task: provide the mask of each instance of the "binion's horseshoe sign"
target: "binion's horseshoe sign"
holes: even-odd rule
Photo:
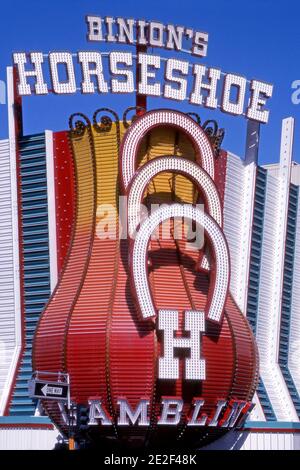
[[[229,429],[242,427],[253,407],[252,400],[258,381],[258,357],[256,344],[249,324],[230,293],[230,253],[223,228],[224,166],[226,155],[220,148],[223,134],[215,122],[202,124],[197,114],[168,109],[145,110],[145,97],[157,96],[221,111],[262,123],[268,123],[267,100],[272,97],[273,85],[201,65],[198,59],[207,55],[208,33],[149,21],[107,17],[86,16],[87,39],[97,49],[102,40],[117,45],[136,45],[137,53],[117,51],[52,52],[46,56],[41,52],[19,52],[12,55],[17,77],[17,96],[56,94],[93,93],[103,96],[108,93],[136,93],[139,106],[134,117],[128,121],[126,111],[122,120],[116,112],[106,108],[96,110],[92,120],[81,113],[70,116],[70,131],[55,141],[56,180],[59,185],[67,178],[70,183],[58,189],[57,206],[60,210],[66,200],[73,200],[72,223],[61,228],[62,238],[68,230],[69,241],[63,257],[57,284],[38,322],[33,345],[33,367],[44,374],[63,373],[69,376],[71,404],[89,410],[84,433],[91,441],[106,440],[144,446],[186,444],[199,447],[224,435]],[[67,434],[70,417],[70,403],[45,398],[41,400],[44,410],[63,433]],[[191,62],[147,53],[148,46],[192,55]],[[51,84],[45,79],[50,71]]]

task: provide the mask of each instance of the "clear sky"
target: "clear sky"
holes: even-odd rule
[[[294,160],[300,163],[300,106],[292,103],[292,82],[300,79],[300,0],[216,0],[212,1],[190,0],[153,0],[149,1],[125,0],[53,0],[46,2],[39,0],[1,0],[0,35],[1,40],[0,65],[0,80],[6,80],[6,67],[12,64],[12,53],[19,51],[55,51],[106,50],[104,43],[91,44],[86,41],[85,14],[153,20],[185,26],[209,33],[208,57],[202,62],[208,65],[221,68],[225,72],[235,72],[249,78],[256,78],[274,84],[274,95],[268,103],[270,118],[268,125],[262,125],[259,161],[263,163],[278,162],[281,127],[281,120],[289,115],[296,118],[296,124]],[[134,95],[82,95],[78,94],[69,96],[33,96],[24,98],[24,129],[26,134],[40,132],[45,129],[62,130],[68,128],[68,117],[75,111],[85,112],[90,118],[97,107],[110,106],[121,114],[127,106],[135,105]],[[221,127],[225,127],[226,135],[223,147],[241,156],[245,153],[246,120],[242,117],[232,117],[218,111],[211,111],[198,107],[197,112],[204,118],[216,119]],[[7,138],[7,110],[5,105],[0,104],[0,138]],[[195,107],[186,104],[172,102],[171,106],[186,111],[195,111]],[[149,102],[149,108],[156,108],[163,105],[159,98],[152,98]],[[190,60],[189,56],[171,52],[169,56]],[[110,46],[110,50],[120,50],[120,46]],[[158,48],[155,53],[163,55]]]

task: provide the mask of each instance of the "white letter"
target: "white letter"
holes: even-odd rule
[[[35,94],[48,94],[48,87],[44,81],[42,68],[41,64],[44,62],[42,53],[30,53],[30,62],[34,65],[34,70],[26,71],[24,66],[27,62],[26,53],[14,53],[13,56],[14,62],[18,67],[18,71],[20,82],[18,86],[18,91],[20,96],[27,95],[31,95],[31,88],[27,81],[27,77],[36,77],[35,90]]]
[[[120,407],[120,414],[118,420],[118,425],[123,426],[127,426],[131,424],[134,425],[139,418],[138,426],[150,426],[150,421],[147,415],[148,412],[149,400],[144,399],[140,400],[140,402],[134,412],[131,407],[128,403],[126,399],[118,399],[117,403]]]
[[[202,57],[204,57],[207,55],[208,41],[208,33],[200,32],[195,32],[193,43],[192,54]]]
[[[147,45],[146,33],[147,23],[143,20],[138,20],[138,24],[137,28],[138,34],[138,38],[137,43],[140,45]]]
[[[53,91],[58,94],[69,94],[76,93],[76,84],[73,63],[72,55],[66,51],[61,53],[50,53],[49,55],[51,75],[53,84]],[[62,82],[59,80],[58,71],[58,64],[64,64],[66,69],[67,80]]]
[[[120,81],[116,79],[111,79],[111,87],[113,93],[130,93],[134,92],[134,84],[133,73],[131,70],[121,69],[118,68],[117,64],[124,64],[128,66],[132,66],[133,62],[131,53],[125,53],[113,52],[109,54],[110,73],[113,75],[120,75],[126,77],[125,82],[124,80]]]
[[[105,17],[105,21],[107,26],[107,32],[106,41],[111,42],[115,42],[116,40],[116,38],[114,34],[113,33],[113,23],[115,22],[114,18],[110,17]]]
[[[148,81],[149,78],[155,78],[155,72],[150,72],[148,69],[149,66],[155,69],[160,69],[160,58],[159,56],[144,54],[139,54],[138,59],[140,66],[140,82],[138,85],[138,92],[139,94],[156,96],[160,96],[161,92],[161,87],[159,82],[154,84],[149,84]]]
[[[295,80],[292,84],[292,89],[296,89],[295,90],[292,94],[292,103],[296,105],[300,104],[300,80]]]
[[[164,88],[164,97],[177,100],[184,100],[186,97],[187,84],[187,80],[183,78],[177,76],[173,76],[173,71],[178,70],[181,74],[186,76],[188,74],[189,62],[172,59],[168,59],[166,63],[165,80],[173,82],[179,85],[175,90],[170,84],[166,84]]]
[[[100,204],[97,208],[96,216],[98,221],[96,229],[96,234],[99,239],[105,239],[116,240],[117,234],[117,217],[118,217],[116,208],[111,204]]]
[[[202,80],[206,73],[207,68],[203,65],[195,64],[193,70],[194,76],[195,74],[194,88],[189,101],[193,104],[203,105],[216,110],[218,103],[216,96],[217,88],[217,83],[220,78],[221,74],[220,70],[212,68],[208,69],[208,78],[211,83],[203,83]],[[208,95],[205,99],[204,104],[203,102],[202,89],[208,90]]]
[[[273,85],[263,82],[255,80],[251,80],[251,86],[252,94],[250,100],[250,105],[247,111],[247,118],[255,120],[263,123],[267,123],[269,118],[269,111],[262,109],[266,102],[266,98],[272,97],[273,89]]]
[[[206,414],[200,416],[200,418],[198,417],[199,415],[200,410],[204,404],[206,402],[202,399],[195,399],[193,404],[195,408],[191,420],[190,418],[187,425],[190,426],[205,426],[208,418]]]
[[[231,401],[230,404],[232,408],[222,425],[222,427],[226,427],[233,428],[238,419],[242,411],[248,403],[244,401]]]
[[[163,408],[161,416],[157,424],[160,425],[176,425],[180,422],[181,414],[183,407],[183,400],[174,398],[175,399],[163,398],[162,397],[162,402]]]
[[[118,24],[119,30],[118,38],[118,42],[123,43],[125,43],[134,44],[133,25],[134,27],[135,20],[131,19],[124,20],[123,18],[118,18],[117,17],[116,22]]]
[[[150,22],[149,42],[150,47],[151,46],[158,47],[163,47],[163,38],[164,28],[163,24],[156,22]],[[154,32],[157,31],[157,34]]]
[[[226,405],[227,405],[227,401],[225,400],[219,400],[217,403],[217,409],[215,413],[215,414],[212,419],[208,425],[208,426],[215,427],[218,425],[218,422],[221,412]]]
[[[88,25],[88,29],[87,40],[90,41],[101,41],[103,40],[102,33],[102,22],[101,17],[91,16],[86,16],[86,21]]]
[[[4,81],[0,80],[0,104],[6,104],[6,83]],[[1,353],[0,356],[1,358]],[[1,341],[0,343],[1,345]]]
[[[104,79],[103,72],[103,68],[101,54],[97,52],[78,52],[78,60],[82,68],[83,80],[81,84],[82,93],[95,93],[95,88],[94,84],[91,80],[91,76],[95,76],[97,80],[98,91],[104,93],[108,93],[108,86]],[[96,68],[90,69],[90,64],[94,64]]]
[[[179,359],[174,357],[174,348],[190,349],[190,358],[185,360],[185,378],[188,380],[205,380],[206,375],[205,370],[205,360],[200,359],[201,343],[200,333],[205,331],[205,317],[204,312],[198,311],[189,311],[185,312],[185,330],[190,332],[190,338],[182,337],[183,338],[174,337],[174,332],[178,330],[179,326],[178,311],[160,310],[158,313],[158,328],[164,332],[163,344],[164,346],[164,357],[159,358],[159,368],[158,379],[179,379]]]
[[[255,406],[255,403],[247,403],[247,405],[243,408],[240,416],[238,420],[239,421],[235,421],[234,426],[238,429],[242,428],[247,420],[252,411]]]
[[[95,420],[100,420],[102,425],[111,426],[112,424],[110,417],[107,414],[102,405],[101,400],[89,400],[90,409],[89,412],[89,421],[88,425],[95,425],[100,424]]]
[[[168,37],[166,47],[167,49],[171,49],[182,50],[182,37],[184,32],[184,28],[180,26],[175,27],[172,25],[167,25],[166,28],[168,35]]]
[[[243,114],[245,97],[246,89],[246,79],[238,75],[232,74],[227,74],[224,81],[223,95],[221,107],[222,111],[235,115],[239,115]],[[236,87],[237,91],[237,97],[234,103],[230,100],[231,92],[232,87]]]

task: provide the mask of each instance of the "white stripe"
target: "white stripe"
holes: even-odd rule
[[[52,293],[57,283],[58,277],[57,254],[57,242],[56,219],[55,189],[54,166],[53,136],[53,132],[48,130],[45,131],[46,153],[47,181],[48,216],[49,249],[50,265],[50,286]]]
[[[268,175],[267,180],[266,197],[261,265],[261,270],[257,327],[257,339],[260,356],[261,375],[276,416],[279,421],[299,421],[297,414],[278,363],[283,281],[287,217],[289,196],[290,170],[292,150],[293,118],[283,120],[280,162],[280,174],[278,179]]]
[[[300,193],[299,191],[298,199],[297,220],[295,245],[294,262],[293,282],[292,299],[291,309],[290,328],[289,354],[288,365],[296,387],[299,394],[300,394]]]
[[[8,102],[9,145],[9,153],[7,153],[7,160],[4,164],[9,163],[10,167],[8,176],[4,183],[7,189],[8,194],[11,193],[10,204],[9,210],[5,217],[11,216],[11,228],[12,236],[10,241],[12,248],[11,260],[13,267],[11,286],[13,293],[13,299],[11,299],[14,305],[7,324],[7,330],[4,336],[2,345],[4,345],[6,358],[4,368],[0,374],[5,374],[3,387],[0,399],[0,415],[3,415],[17,365],[21,349],[22,341],[21,302],[20,294],[19,245],[18,214],[17,185],[16,162],[16,140],[15,129],[14,106],[14,94],[13,71],[13,67],[7,67]],[[9,311],[6,304],[9,298],[9,294],[7,291],[5,301],[5,306],[6,314],[8,317]],[[13,347],[10,339],[11,335],[14,335]],[[4,161],[3,154],[1,157],[1,169]]]

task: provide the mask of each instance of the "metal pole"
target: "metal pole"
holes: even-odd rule
[[[145,111],[142,109],[138,109],[143,107],[146,111],[147,107],[147,99],[146,95],[139,95],[138,92],[138,85],[140,81],[140,75],[141,77],[140,70],[140,66],[138,62],[138,57],[139,53],[146,53],[147,51],[147,46],[143,45],[138,45],[137,43],[136,50],[137,57],[136,60],[136,102],[137,112],[137,116],[143,115]]]
[[[258,161],[258,157],[260,138],[260,123],[249,120],[248,119],[247,126],[246,142],[245,157],[245,162],[248,164],[253,162],[257,165]]]
[[[72,451],[76,450],[76,445],[74,429],[74,411],[75,409],[73,404],[71,404],[69,410],[69,428],[68,447],[70,451]]]
[[[72,451],[76,450],[75,444],[75,440],[73,436],[71,437],[69,437],[69,450]]]
[[[15,65],[13,68],[14,95],[14,110],[15,114],[16,132],[16,138],[19,138],[18,139],[23,136],[23,116],[22,101],[22,97],[19,95],[18,90],[18,82],[19,80],[17,68]]]

